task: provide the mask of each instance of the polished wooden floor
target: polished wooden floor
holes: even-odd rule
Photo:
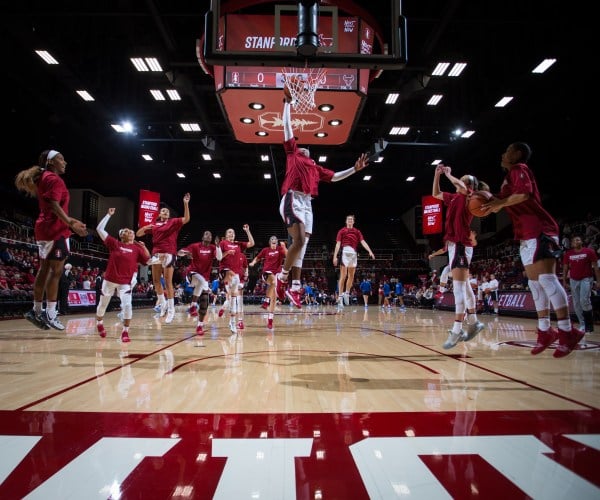
[[[167,325],[150,310],[135,310],[128,345],[118,341],[122,327],[115,312],[106,313],[107,339],[98,338],[93,313],[64,316],[65,331],[41,331],[23,319],[0,322],[0,440],[5,458],[0,460],[0,498],[218,498],[505,498],[507,494],[517,498],[600,498],[600,344],[600,326],[567,358],[553,359],[553,346],[535,357],[529,353],[535,340],[536,321],[502,316],[480,316],[487,328],[472,341],[445,351],[442,346],[454,316],[446,311],[350,306],[339,312],[333,307],[305,307],[299,310],[279,305],[273,330],[267,330],[265,311],[256,306],[244,306],[244,328],[232,337],[226,314],[219,319],[216,308],[210,308],[203,337],[195,336],[195,321],[180,307],[172,324]],[[503,460],[501,450],[484,452],[479,447],[484,436],[487,451],[519,437],[537,450],[525,452],[516,446]],[[141,437],[148,442],[146,451],[136,451],[139,460],[132,463],[117,458],[130,455]],[[272,455],[253,448],[268,441]],[[426,447],[420,451],[406,452],[405,443]],[[533,463],[522,459],[531,452],[538,458]],[[520,478],[525,467],[532,479]],[[406,453],[421,457],[409,461]],[[468,440],[458,446],[457,436]]]

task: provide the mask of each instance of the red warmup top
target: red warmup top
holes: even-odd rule
[[[228,269],[238,275],[243,275],[243,269],[240,269],[240,253],[247,248],[248,243],[246,242],[222,240],[218,243],[223,253],[223,257],[219,265],[219,270],[222,271]],[[229,255],[225,255],[226,251],[234,250],[234,253]]]
[[[124,243],[109,235],[103,242],[109,250],[109,257],[107,266],[104,277],[108,281],[121,285],[130,284],[134,273],[137,272],[138,264],[145,265],[148,259],[147,255],[142,247],[134,243],[128,244]]]
[[[178,234],[183,225],[183,222],[181,217],[167,219],[166,221],[158,220],[153,224],[152,224],[150,229],[152,233],[152,242],[153,246],[152,251],[154,254],[159,253],[177,254],[177,240]]]
[[[286,172],[281,191],[282,197],[290,190],[298,191],[310,195],[314,197],[318,196],[318,185],[320,181],[331,182],[333,175],[336,173],[319,165],[312,159],[301,153],[298,149],[295,139],[291,138],[290,140],[284,142],[284,149],[286,153]]]
[[[585,278],[593,277],[593,273],[592,262],[597,262],[598,257],[595,251],[591,248],[584,247],[579,250],[571,249],[568,250],[563,257],[563,264],[569,266],[569,277],[574,280],[581,280]]]
[[[51,208],[50,201],[57,201],[63,210],[68,215],[70,196],[68,189],[60,176],[53,172],[45,170],[42,174],[38,183],[37,188],[38,205],[40,212],[35,224],[34,234],[37,241],[55,241],[62,237],[68,239],[72,233],[68,225],[59,218]]]
[[[216,258],[216,246],[213,244],[206,245],[201,242],[188,245],[183,250],[191,253],[192,261],[189,271],[197,273],[203,276],[206,280],[210,280],[213,260]]]
[[[262,249],[256,257],[257,261],[264,260],[263,267],[263,273],[277,273],[281,270],[283,263],[285,259],[285,252],[281,245],[277,245],[276,249],[272,249],[270,246]]]
[[[538,238],[542,233],[550,236],[558,236],[559,232],[558,225],[551,215],[542,207],[540,195],[534,175],[525,163],[515,164],[507,174],[501,187],[499,198],[504,199],[513,194],[528,194],[529,198],[525,201],[505,208],[512,220],[515,240],[523,240]]]
[[[360,242],[364,240],[363,236],[360,230],[354,228],[342,227],[338,232],[336,238],[336,242],[340,242],[342,247],[349,246],[356,250]]]
[[[443,192],[443,202],[448,208],[446,216],[446,220],[444,242],[449,242],[460,243],[467,247],[473,246],[470,236],[470,227],[473,217],[467,207],[467,196],[460,193],[453,193]]]

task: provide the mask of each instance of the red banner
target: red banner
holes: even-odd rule
[[[160,193],[144,190],[140,190],[138,220],[138,228],[153,223],[156,219],[159,211],[160,197]]]
[[[438,234],[442,232],[442,201],[430,195],[422,196],[422,231],[423,235]]]

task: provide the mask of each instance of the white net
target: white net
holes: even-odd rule
[[[315,93],[318,87],[325,82],[326,72],[326,68],[282,68],[284,82],[284,86],[287,87],[292,98],[292,108],[299,113],[307,113],[316,107],[315,98]]]

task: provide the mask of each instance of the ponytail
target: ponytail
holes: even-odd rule
[[[44,170],[44,169],[39,166],[35,165],[18,173],[15,178],[15,185],[19,191],[21,191],[32,197],[37,197],[37,185]]]

